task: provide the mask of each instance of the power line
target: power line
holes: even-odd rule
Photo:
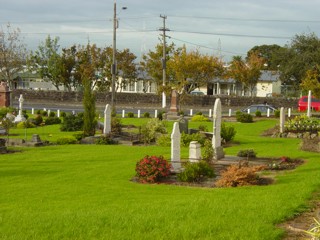
[[[230,21],[234,21],[253,22],[275,22],[294,23],[320,23],[320,20],[307,20],[299,19],[301,20],[285,19],[265,19],[247,18],[228,18],[218,17],[200,16],[186,16],[170,15],[170,17],[175,18],[186,18],[191,19],[189,18],[198,19],[209,19],[213,20]]]

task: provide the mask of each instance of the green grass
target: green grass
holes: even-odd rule
[[[283,155],[295,158],[304,158],[308,162],[295,170],[279,174],[274,185],[223,189],[186,187],[154,184],[138,184],[130,181],[134,174],[135,163],[145,155],[164,155],[165,158],[170,159],[170,148],[152,146],[142,147],[87,145],[54,146],[39,148],[25,148],[22,152],[0,156],[0,239],[238,239],[280,239],[284,232],[275,225],[306,209],[308,199],[320,188],[320,175],[319,154],[298,151],[299,140],[259,137],[262,131],[277,124],[276,120],[267,120],[249,124],[237,123],[227,123],[234,125],[237,131],[235,140],[241,144],[225,149],[226,153],[235,155],[239,149],[253,148],[261,156],[271,156],[278,157]],[[183,148],[182,155],[187,155],[188,149]]]

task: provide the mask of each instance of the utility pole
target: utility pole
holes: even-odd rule
[[[112,110],[114,110],[115,94],[115,90],[116,72],[117,69],[116,64],[116,33],[117,25],[116,6],[116,0],[114,2],[114,9],[113,26],[113,58],[111,70],[112,76],[112,86],[111,105]]]
[[[160,15],[161,18],[163,18],[163,28],[158,29],[163,32],[163,56],[162,60],[163,78],[163,84],[162,101],[162,108],[165,108],[166,106],[166,96],[165,92],[166,78],[166,31],[168,31],[170,30],[166,28],[166,22],[167,16],[163,15]]]

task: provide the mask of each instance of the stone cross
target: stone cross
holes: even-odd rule
[[[104,125],[103,134],[109,134],[111,131],[111,107],[107,104],[104,111]]]
[[[215,100],[215,102],[213,112],[213,130],[212,145],[214,152],[214,159],[217,160],[218,160],[224,157],[223,147],[221,145],[221,122],[222,114],[221,105],[221,101],[219,98]]]
[[[281,107],[280,110],[280,133],[284,133],[285,116],[285,111],[284,107]]]
[[[171,161],[172,167],[174,172],[180,172],[181,168],[180,150],[180,146],[181,136],[179,128],[179,123],[177,122],[175,122],[173,126],[173,130],[171,136]]]
[[[19,112],[17,116],[15,117],[14,122],[22,122],[26,120],[23,115],[22,110],[23,112],[23,103],[24,101],[23,96],[24,95],[20,94],[19,101]]]
[[[308,98],[307,113],[307,117],[309,117],[310,119],[311,115],[311,103],[312,95],[310,90],[309,90],[308,94]]]

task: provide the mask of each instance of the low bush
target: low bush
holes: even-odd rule
[[[150,119],[141,129],[141,133],[143,141],[146,144],[150,144],[150,143],[155,141],[157,133],[162,133],[162,134],[166,133],[166,127],[163,121],[162,121],[157,118],[152,118],[154,119]]]
[[[45,123],[46,125],[61,124],[61,119],[57,117],[53,116],[54,117],[49,117],[45,119]]]
[[[184,171],[178,174],[177,176],[180,181],[185,182],[199,182],[203,181],[207,178],[213,177],[215,176],[214,171],[209,165],[207,162],[203,161],[199,161],[198,163],[189,163],[191,162],[186,163],[184,167]]]
[[[24,121],[26,122],[19,122],[16,127],[19,129],[32,128],[36,127],[35,126],[32,122],[28,121]]]
[[[213,158],[214,152],[212,145],[212,141],[208,139],[206,139],[204,143],[204,145],[202,149],[202,159],[206,161],[206,162],[210,162]]]
[[[181,135],[181,145],[185,147],[188,147],[191,141],[198,141],[201,145],[202,146],[203,146],[205,141],[205,137],[199,133],[187,134],[183,132]]]
[[[198,128],[199,131],[202,131],[207,132],[208,130],[207,126],[203,125],[199,125]]]
[[[262,170],[265,168],[261,166],[249,166],[246,164],[240,164],[236,165],[236,164],[228,167],[221,175],[221,178],[214,184],[218,187],[234,187],[250,185],[257,185],[259,182],[259,176],[257,172]]]
[[[128,112],[127,115],[128,118],[134,118],[134,113],[132,112]]]
[[[77,142],[76,138],[72,136],[65,136],[67,137],[62,137],[57,139],[56,143],[59,145],[65,145],[72,144],[76,144]]]
[[[245,123],[251,123],[253,122],[253,118],[252,115],[251,115],[247,113],[243,113],[241,112],[236,114],[236,119],[238,122]]]
[[[56,116],[55,112],[50,112],[48,117],[55,117]]]
[[[83,132],[81,133],[77,133],[73,134],[73,136],[79,143],[81,139],[82,140],[84,137],[84,133]]]
[[[95,142],[95,144],[100,145],[109,145],[116,144],[118,143],[114,140],[113,140],[111,135],[102,135],[104,136],[100,136]]]
[[[202,115],[194,115],[191,119],[192,122],[206,122],[210,121],[208,118]]]
[[[162,156],[156,157],[158,156],[150,156],[146,155],[143,159],[136,163],[136,167],[135,169],[139,182],[146,183],[154,183],[158,182],[169,175],[171,166]]]
[[[122,131],[122,126],[121,119],[116,117],[117,116],[111,118],[111,132],[114,134],[120,134]]]
[[[300,115],[286,121],[285,126],[285,131],[287,132],[291,132],[300,133],[305,132],[316,133],[320,131],[320,119],[314,118],[310,118],[305,115]]]
[[[41,110],[41,114],[43,117],[47,117],[48,116],[48,112],[43,110],[42,112]]]
[[[66,112],[61,112],[60,115],[60,117],[64,118],[65,116],[66,118]]]
[[[248,149],[244,150],[240,150],[237,154],[238,157],[244,157],[251,158],[255,158],[257,154],[256,153],[253,149]]]
[[[144,118],[150,118],[150,113],[148,112],[144,112],[143,115]]]
[[[43,118],[41,114],[39,114],[35,116],[34,120],[34,124],[38,126],[42,124],[43,122]]]
[[[235,135],[236,135],[236,131],[234,127],[232,126],[228,126],[224,123],[222,123],[221,126],[221,137],[225,143],[229,142],[234,139]]]
[[[280,110],[275,110],[274,115],[277,119],[278,118],[280,117]]]
[[[157,117],[159,120],[163,120],[163,114],[167,113],[165,111],[161,111],[157,113]]]
[[[171,136],[167,134],[162,134],[164,135],[159,136],[156,140],[157,145],[165,147],[170,147],[171,145]]]
[[[75,131],[81,131],[83,130],[84,120],[83,115],[84,114],[80,113],[75,115],[71,114],[67,115],[63,118],[63,120],[61,124],[60,130],[63,131],[68,131],[66,132]]]
[[[203,115],[203,114],[200,110],[198,113],[197,111],[195,115]]]
[[[262,117],[262,115],[261,111],[257,110],[255,113],[255,116],[258,117]]]

